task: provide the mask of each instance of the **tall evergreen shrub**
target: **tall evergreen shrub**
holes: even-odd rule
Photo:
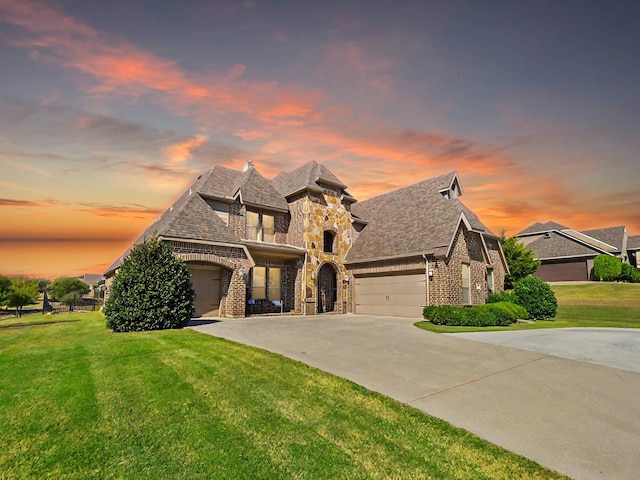
[[[120,267],[109,290],[104,312],[107,319],[107,327],[117,332],[153,330],[184,327],[189,320],[194,310],[194,292],[191,285],[190,273],[182,260],[173,256],[169,245],[160,241],[154,236],[133,248]]]

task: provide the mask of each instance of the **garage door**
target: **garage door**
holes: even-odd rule
[[[195,316],[216,316],[219,314],[220,294],[220,284],[221,272],[220,268],[199,268],[190,266],[191,280],[192,286],[196,294],[195,303]]]
[[[547,263],[540,265],[535,273],[536,276],[547,282],[568,281],[582,281],[589,280],[589,274],[587,262],[586,260],[582,260],[578,261],[572,261],[557,263]]]
[[[355,279],[355,289],[356,313],[364,314],[397,316],[418,318],[422,318],[422,309],[426,302],[426,287],[424,274],[388,276],[374,277],[363,277]]]

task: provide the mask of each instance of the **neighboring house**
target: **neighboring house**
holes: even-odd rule
[[[627,243],[627,250],[629,258],[629,263],[637,268],[640,268],[640,234],[635,236],[629,236]]]
[[[99,282],[104,280],[106,278],[101,274],[85,274],[83,275],[78,277],[80,280],[89,286],[91,291],[93,291],[94,287],[98,285]]]
[[[545,223],[536,222],[516,235],[526,247],[532,250],[536,259],[540,260],[541,264],[535,275],[548,282],[557,281],[579,281],[596,280],[593,274],[593,261],[596,256],[602,254],[611,255],[620,258],[622,262],[635,264],[635,252],[640,250],[640,242],[634,240],[635,249],[629,245],[629,240],[638,237],[629,237],[625,226],[620,226],[584,231],[578,231],[550,221]]]
[[[423,306],[445,304],[463,305],[484,303],[488,293],[502,291],[507,265],[498,240],[458,198],[463,193],[457,173],[450,173],[358,203],[347,191],[347,187],[323,165],[312,161],[289,173],[280,173],[272,180],[265,179],[249,161],[241,172],[216,166],[202,174],[183,196],[160,217],[135,243],[154,233],[170,244],[175,255],[187,262],[196,296],[196,316],[236,317],[254,314],[288,312],[305,315],[327,312],[348,312],[420,317]],[[109,285],[126,253],[105,272]]]

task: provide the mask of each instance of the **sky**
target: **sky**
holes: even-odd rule
[[[610,1],[358,1],[194,0],[174,1],[0,0],[0,274],[50,277],[103,272],[203,171],[217,164],[239,170],[249,159],[267,179],[313,160],[324,163],[360,201],[455,169],[465,190],[462,199],[494,233],[514,234],[534,222],[551,220],[578,230],[625,225],[631,235],[640,235],[640,134],[640,38],[637,34],[640,2]]]

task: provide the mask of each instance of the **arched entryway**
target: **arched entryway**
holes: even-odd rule
[[[334,312],[337,299],[337,270],[331,263],[326,263],[319,268],[317,288],[318,288],[317,296],[318,300],[318,313]]]

